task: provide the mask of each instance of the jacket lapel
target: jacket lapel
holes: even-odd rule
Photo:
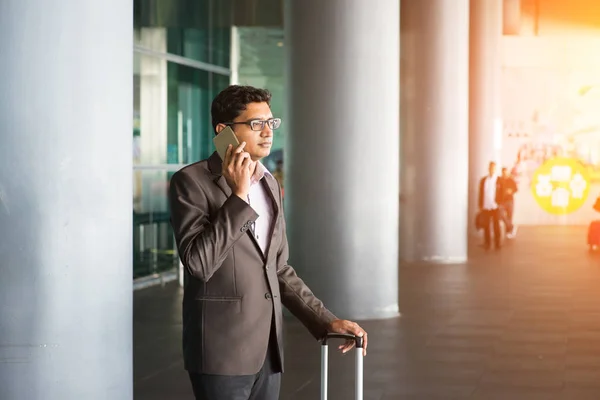
[[[210,170],[213,175],[213,180],[215,183],[227,197],[231,196],[232,192],[227,183],[225,179],[222,175],[222,162],[220,157],[216,151],[208,158],[208,165]]]
[[[232,191],[225,179],[222,175],[222,162],[220,157],[216,151],[209,157],[208,162],[209,168],[214,177],[213,181],[220,189],[224,193],[226,197],[230,197],[232,195]],[[257,250],[264,259],[266,256],[262,251],[259,244],[254,235],[255,235],[253,229],[248,229],[246,233],[250,236]]]
[[[273,203],[274,217],[275,221],[278,218],[280,210],[279,209],[278,201],[280,197],[278,186],[276,181],[273,177],[269,175],[265,175],[265,180],[269,189],[268,193]]]
[[[273,218],[271,222],[270,239],[265,256],[267,261],[270,259],[272,246],[274,239],[278,233],[278,222],[280,210],[278,198],[279,200],[280,195],[277,182],[271,175],[265,174],[264,180],[266,183],[267,192],[271,200],[273,208]]]
[[[216,185],[220,188],[227,197],[229,197],[233,194],[231,189],[227,183],[225,178],[221,175],[221,176],[216,177],[214,181]]]

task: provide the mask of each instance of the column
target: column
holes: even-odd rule
[[[90,1],[72,0],[2,0],[0,7],[0,203],[0,398],[4,400],[132,399],[132,85],[132,2],[117,0]]]
[[[468,0],[403,0],[401,15],[401,150],[401,216],[400,250],[401,260],[409,262],[427,261],[448,263],[465,261],[467,257],[468,163],[468,83],[469,5]]]
[[[291,255],[290,262],[319,298],[339,317],[355,319],[384,318],[398,315],[399,82],[399,2],[395,0],[305,0],[285,2],[285,47],[287,55],[287,111],[285,120],[288,125],[285,158],[285,203]]]
[[[501,59],[502,51],[501,44],[502,30],[503,0],[470,0],[470,59],[469,142],[469,228],[471,232],[475,233],[474,217],[478,210],[478,182],[488,171],[489,161],[501,162],[500,152],[502,135],[501,102]],[[499,163],[498,170],[502,167]]]

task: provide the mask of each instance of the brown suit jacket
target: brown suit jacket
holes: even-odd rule
[[[288,263],[288,247],[280,187],[276,180],[268,174],[261,180],[271,197],[274,207],[274,212],[271,243],[264,255],[248,227],[259,217],[251,206],[233,194],[221,172],[221,160],[216,152],[210,158],[183,168],[172,176],[169,192],[172,223],[180,257],[185,269],[183,309],[183,351],[185,368],[191,372],[225,375],[245,375],[258,373],[263,364],[269,340],[272,318],[274,318],[280,361],[283,369],[282,304],[288,308],[309,330],[317,340],[325,335],[327,325],[335,318],[312,293]]]

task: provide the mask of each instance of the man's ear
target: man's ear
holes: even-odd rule
[[[221,123],[219,123],[215,128],[215,135],[219,134],[226,126],[225,124]]]

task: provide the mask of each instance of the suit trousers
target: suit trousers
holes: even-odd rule
[[[483,210],[484,246],[489,248],[491,245],[491,238],[490,225],[493,225],[494,236],[494,240],[496,248],[500,248],[501,244],[501,230],[500,228],[501,210],[497,208],[490,210]]]
[[[503,210],[504,208],[504,220],[507,232],[512,232],[514,227],[513,222],[514,204],[514,200],[506,200],[502,205]]]
[[[259,372],[253,375],[240,375],[236,376],[220,375],[201,374],[189,372],[190,379],[196,400],[278,400],[279,396],[281,381],[281,369],[279,363],[279,357],[277,357],[277,343],[274,326],[272,326],[271,333],[264,364]]]

